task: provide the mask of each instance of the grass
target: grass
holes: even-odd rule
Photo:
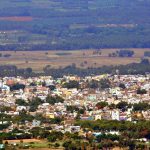
[[[46,140],[32,139],[23,139],[23,144],[24,146],[27,145],[31,148],[28,149],[32,150],[30,149],[37,150],[49,150],[47,149],[52,150],[57,148],[54,148],[54,144],[56,143],[51,143]],[[16,147],[20,147],[20,140],[7,140],[9,144],[12,144],[17,143],[18,146]],[[58,149],[62,150],[61,144],[62,146],[62,141],[57,141],[59,142],[55,142],[60,144],[60,147]],[[49,146],[50,143],[51,146]]]
[[[19,68],[23,68],[32,67],[34,71],[39,71],[41,72],[46,65],[49,65],[54,68],[65,67],[74,63],[78,67],[82,68],[93,67],[99,67],[105,65],[118,65],[123,64],[123,65],[135,62],[140,62],[141,59],[144,55],[144,51],[150,51],[150,47],[149,49],[130,49],[133,50],[135,54],[133,58],[108,57],[108,54],[114,52],[119,49],[103,49],[101,50],[102,54],[100,55],[93,55],[93,50],[85,50],[65,51],[15,51],[17,52],[11,51],[1,51],[2,55],[7,54],[11,54],[11,57],[7,58],[1,57],[0,60],[0,65],[15,65]]]
[[[60,144],[60,147],[56,148],[54,146],[55,143],[52,143],[45,141],[47,140],[43,140],[39,142],[35,142],[25,143],[23,143],[29,145],[30,148],[37,149],[62,149],[62,145],[61,147],[62,143],[61,141],[57,142],[55,142]]]
[[[30,144],[32,143],[25,143],[27,144],[32,148],[48,148],[49,146],[48,147],[48,142],[42,141],[44,142],[37,142]]]

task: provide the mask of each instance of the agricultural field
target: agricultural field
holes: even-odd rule
[[[7,149],[9,150],[9,147],[13,147],[10,145],[12,145],[18,150],[28,149],[29,150],[57,150],[55,149],[59,150],[63,150],[63,149],[60,145],[59,149],[58,147],[56,148],[53,146],[52,145],[56,143],[51,143],[46,140],[34,139],[22,139],[24,140],[6,140],[3,142],[6,142],[7,141],[8,143],[9,144]],[[20,147],[25,147],[26,145],[26,148],[22,148]],[[62,144],[61,141],[60,144]]]
[[[12,145],[10,144],[14,145],[15,143],[16,147],[15,145],[16,150],[25,150],[23,149],[32,150],[64,150],[64,149],[61,145],[62,145],[62,141],[57,141],[58,144],[59,142],[60,146],[59,147],[55,147],[53,146],[55,143],[48,142],[47,140],[33,139],[25,139],[21,140],[4,140],[5,143],[7,141],[9,146],[7,148],[9,150],[9,147]],[[114,147],[114,148],[111,149],[113,150],[122,150],[122,149],[118,147]],[[23,145],[25,145],[23,146],[28,145],[29,147],[30,148],[25,147],[27,148],[22,148],[19,146]],[[123,149],[126,150],[126,148]],[[11,150],[11,147],[10,149]]]
[[[18,17],[15,16],[11,17],[0,17],[0,21],[17,21],[21,22],[32,21],[33,18],[31,17],[25,17],[27,16],[23,17]]]
[[[127,0],[106,0],[108,1],[100,0],[32,0],[0,0],[0,50],[36,50],[66,50],[87,49],[110,48],[150,48],[150,13],[149,9],[150,5],[150,0],[133,0],[135,1]]]
[[[150,47],[149,49],[129,49],[134,51],[134,53],[133,57],[109,57],[109,54],[121,49],[102,49],[98,51],[99,50],[84,50],[64,51],[1,51],[0,54],[2,55],[0,58],[0,65],[15,65],[19,68],[24,68],[31,67],[34,71],[41,72],[46,65],[49,65],[54,68],[65,67],[69,65],[75,64],[76,66],[81,68],[94,67],[99,67],[105,65],[114,65],[127,64],[136,62],[140,62],[144,55],[145,50],[146,51],[150,51]]]

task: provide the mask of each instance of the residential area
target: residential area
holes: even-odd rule
[[[142,75],[120,75],[117,71],[116,75],[110,74],[94,75],[83,77],[67,75],[62,78],[54,78],[51,76],[45,76],[24,78],[20,76],[16,77],[6,77],[0,78],[0,149],[19,148],[31,148],[35,144],[34,142],[24,143],[24,139],[42,139],[46,140],[47,147],[60,148],[71,150],[74,149],[99,149],[108,148],[112,149],[115,147],[123,147],[127,149],[149,149],[150,141],[149,143],[150,135],[150,74]],[[15,140],[20,141],[19,144],[13,141]]]

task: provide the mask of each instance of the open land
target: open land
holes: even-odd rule
[[[2,51],[0,52],[2,55],[9,54],[12,56],[8,57],[1,57],[0,60],[0,65],[15,65],[19,68],[25,68],[30,67],[35,71],[42,71],[44,66],[49,65],[54,68],[65,67],[74,63],[78,67],[82,68],[93,67],[99,67],[105,65],[118,65],[123,64],[123,65],[131,63],[138,63],[144,55],[145,50],[146,51],[150,51],[150,48],[146,49],[142,49],[138,48],[140,49],[129,49],[134,51],[134,56],[132,57],[123,57],[125,58],[117,57],[108,57],[109,53],[111,53],[115,52],[120,49],[101,49],[101,54],[93,54],[94,51],[97,51],[95,50],[85,50],[65,51]]]
[[[16,139],[18,140],[4,140],[6,141],[10,144],[20,144],[20,141],[23,141],[24,145],[28,145],[31,147],[27,149],[30,150],[36,150],[34,149],[39,150],[57,150],[55,149],[59,150],[63,150],[63,148],[49,148],[49,142],[47,140],[33,139],[26,139],[20,140]],[[21,148],[18,149],[21,150]]]
[[[25,17],[27,16],[24,17],[20,16],[22,17],[14,16],[10,16],[8,17],[0,17],[0,21],[22,21],[20,22],[28,21],[32,21],[33,18],[31,17]]]
[[[56,147],[54,148],[51,147],[50,149],[49,144],[50,142],[45,141],[47,140],[33,139],[24,139],[22,140],[23,142],[25,144],[30,145],[30,148],[26,148],[26,149],[31,150],[36,150],[34,149],[39,150],[57,150],[55,149],[59,150],[63,150],[64,148],[61,147],[57,148]],[[13,143],[20,144],[20,142],[21,140],[5,140],[4,143],[6,141],[10,144],[15,144]],[[114,147],[113,150],[122,150],[122,149],[118,147]],[[19,150],[24,150],[20,148],[19,148]],[[61,141],[60,144],[62,144]],[[126,150],[126,148],[123,149]]]

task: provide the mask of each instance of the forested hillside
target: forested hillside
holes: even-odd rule
[[[150,4],[150,0],[0,0],[0,50],[24,50],[63,49],[77,49],[100,48],[112,48],[144,47],[150,47],[150,10],[149,12]]]

